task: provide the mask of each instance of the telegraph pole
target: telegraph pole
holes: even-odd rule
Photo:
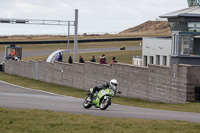
[[[69,55],[69,45],[70,41],[69,43],[70,39],[70,21],[68,21],[68,51],[66,55],[67,55],[66,58],[66,63],[68,61]]]
[[[75,28],[74,35],[75,36],[74,39],[74,62],[77,62],[77,41],[78,27],[78,9],[75,9],[75,19],[74,24]]]

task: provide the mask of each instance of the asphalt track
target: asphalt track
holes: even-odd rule
[[[22,55],[24,58],[29,57],[36,56],[49,55],[56,50],[48,50],[46,51],[24,51],[23,50]],[[112,51],[120,51],[119,48],[97,48],[95,49],[80,49],[79,48],[78,53],[91,52],[97,52]],[[139,47],[127,47],[126,50],[140,50],[143,48]],[[0,53],[0,63],[4,61],[4,57],[5,55],[4,53]],[[73,52],[73,50],[70,50],[70,52]]]
[[[55,94],[42,91],[35,90],[18,86],[7,83],[0,81],[0,107],[13,108],[19,108],[34,109],[47,110],[65,112],[76,114],[87,114],[97,116],[117,117],[126,118],[134,118],[145,119],[168,120],[176,120],[192,122],[200,123],[200,113],[189,113],[187,112],[169,111],[153,109],[150,109],[135,107],[121,105],[113,104],[106,110],[103,111],[94,107],[90,109],[84,109],[82,105],[83,101],[83,99],[66,96],[60,95]]]

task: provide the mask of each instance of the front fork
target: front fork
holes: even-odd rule
[[[110,99],[109,105],[111,105],[111,97],[110,96],[106,96],[105,94],[104,99],[105,101],[107,98]]]

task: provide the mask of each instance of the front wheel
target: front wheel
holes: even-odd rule
[[[83,107],[86,109],[88,109],[92,106],[90,96],[89,96],[84,100],[83,105]]]
[[[106,99],[103,98],[100,104],[100,109],[103,110],[107,109],[107,108],[111,103],[111,99],[108,97],[106,97]]]

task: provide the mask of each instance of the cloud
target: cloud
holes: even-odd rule
[[[151,20],[155,20],[159,16],[166,13],[185,8],[187,8],[187,0],[161,0],[163,1],[153,0],[149,1],[145,0],[136,1],[132,0],[103,0],[99,1],[95,0],[48,0],[5,0],[0,2],[0,18],[12,18],[33,19],[70,20],[74,20],[74,8],[79,10],[79,33],[90,32],[119,32],[128,28],[136,26],[146,21]],[[48,28],[40,28],[44,26],[26,26],[18,25],[10,26],[9,24],[5,25],[1,24],[0,27],[0,34],[11,34],[15,33],[19,34],[28,33],[34,34],[41,33],[66,33],[68,27],[60,28],[51,28],[49,25]],[[1,28],[3,25],[4,29]],[[6,28],[7,30],[3,30]],[[29,28],[23,28],[27,27]]]

